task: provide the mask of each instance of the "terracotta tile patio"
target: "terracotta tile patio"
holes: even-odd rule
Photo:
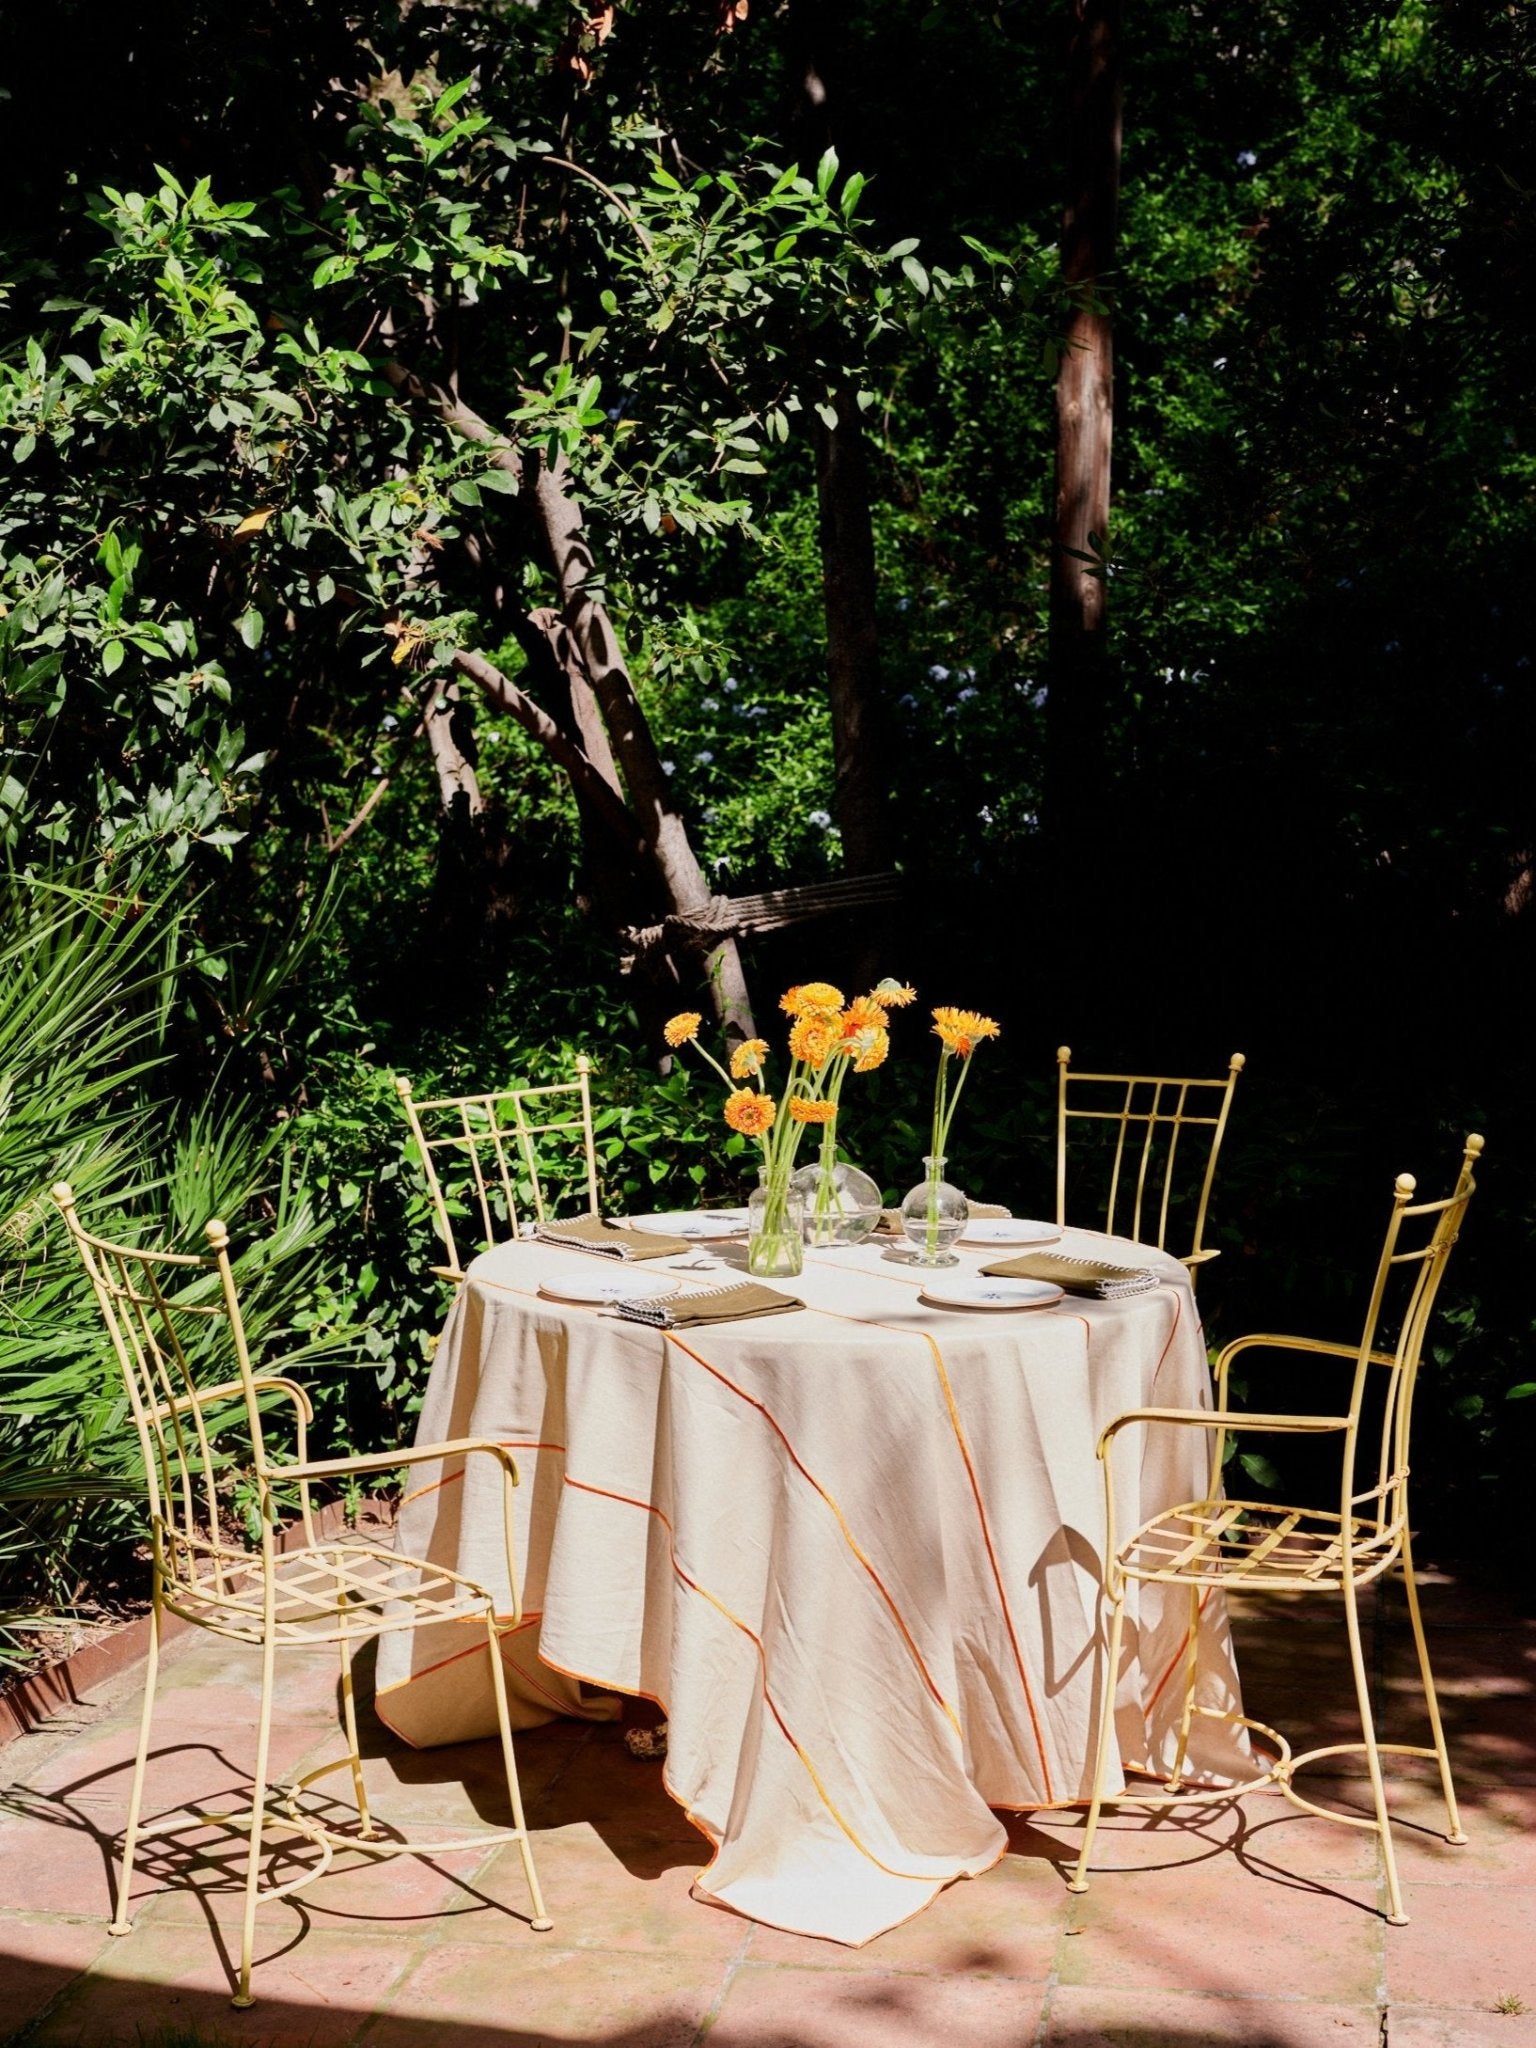
[[[1081,1900],[1063,1888],[1078,1823],[1064,1815],[1014,1821],[1011,1854],[981,1880],[953,1885],[925,1915],[857,1952],[757,1927],[688,1897],[704,1845],[661,1790],[659,1767],[630,1758],[616,1730],[565,1723],[519,1737],[519,1756],[556,1932],[532,1935],[514,1849],[339,1869],[295,1899],[262,1910],[256,2008],[231,2011],[226,1956],[239,1913],[239,1839],[184,1820],[144,1845],[134,1935],[108,1938],[109,1886],[134,1741],[137,1673],[130,1672],[0,1752],[0,2026],[39,2048],[97,2048],[112,2043],[323,2048],[696,2048],[1095,2048],[1333,2048],[1536,2048],[1536,1624],[1445,1573],[1429,1589],[1432,1636],[1472,1842],[1455,1850],[1434,1835],[1434,1789],[1418,1775],[1399,1785],[1400,1854],[1413,1922],[1395,1931],[1382,1924],[1375,1838],[1301,1815],[1270,1795],[1176,1824],[1111,1819],[1102,1838],[1105,1869]],[[233,1793],[254,1745],[255,1659],[196,1634],[169,1650],[150,1802]],[[1270,1605],[1237,1621],[1249,1710],[1309,1744],[1351,1738],[1350,1694],[1337,1616]],[[411,1754],[370,1719],[364,1743],[381,1818],[495,1822],[502,1818],[493,1745]],[[290,1662],[274,1747],[279,1768],[334,1752],[335,1673],[327,1655]],[[1420,1741],[1411,1646],[1395,1592],[1371,1616],[1385,1738]],[[1357,1777],[1317,1783],[1321,1796],[1359,1802]]]

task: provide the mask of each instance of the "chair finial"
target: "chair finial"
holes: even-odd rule
[[[1236,1051],[1231,1057],[1229,1063],[1229,1070],[1235,1074],[1244,1070],[1246,1063],[1246,1056]]]
[[[1071,1055],[1071,1048],[1065,1044],[1058,1047],[1056,1056],[1059,1065],[1065,1065],[1069,1062]]]
[[[1484,1137],[1478,1133],[1470,1133],[1467,1137],[1465,1145],[1465,1153],[1469,1159],[1475,1159],[1479,1157],[1484,1149],[1485,1141]]]
[[[590,1058],[584,1053],[576,1055],[575,1062],[575,1070],[578,1075],[589,1075],[593,1067]]]
[[[1414,1175],[1407,1173],[1403,1173],[1397,1176],[1395,1184],[1395,1195],[1401,1201],[1407,1201],[1411,1199],[1416,1190],[1417,1183]]]
[[[412,1083],[408,1078],[402,1075],[395,1075],[394,1084],[397,1093],[404,1102],[410,1100],[412,1095]]]
[[[61,1179],[52,1184],[50,1191],[51,1197],[61,1209],[67,1211],[73,1208],[75,1199],[72,1188],[68,1181]]]
[[[227,1249],[229,1242],[229,1235],[227,1226],[223,1220],[216,1218],[209,1220],[205,1227],[205,1235],[211,1248],[216,1252]]]

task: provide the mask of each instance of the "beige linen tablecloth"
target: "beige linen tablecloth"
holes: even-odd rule
[[[806,1310],[679,1335],[539,1297],[539,1282],[598,1268],[596,1259],[535,1243],[508,1244],[477,1259],[455,1303],[436,1358],[420,1422],[421,1441],[484,1435],[516,1448],[525,1624],[503,1644],[518,1726],[562,1713],[614,1719],[610,1688],[660,1700],[670,1717],[667,1787],[715,1847],[695,1892],[776,1926],[859,1945],[914,1914],[952,1879],[985,1871],[1005,1850],[996,1808],[1032,1809],[1085,1799],[1104,1655],[1101,1580],[1103,1489],[1095,1438],[1112,1416],[1139,1405],[1209,1405],[1209,1379],[1195,1306],[1183,1269],[1152,1251],[1088,1233],[1068,1232],[1064,1251],[1159,1267],[1167,1283],[1136,1298],[1012,1312],[943,1313],[919,1300],[920,1275],[882,1244],[810,1254],[793,1288]],[[492,1734],[495,1722],[480,1625],[447,1623],[380,1642],[379,1713],[407,1742],[426,1746]],[[506,1592],[499,1471],[488,1458],[418,1469],[399,1524],[399,1546]],[[1116,1733],[1127,1766],[1172,1761],[1188,1595],[1150,1587],[1130,1609]],[[1124,1527],[1206,1491],[1207,1433],[1164,1428],[1123,1432],[1115,1468]],[[1221,1603],[1208,1600],[1202,1619],[1205,1703],[1241,1711]],[[1193,1763],[1213,1778],[1242,1772],[1235,1738],[1221,1724],[1197,1719]],[[717,1285],[730,1269],[719,1263],[682,1284]],[[972,1270],[999,1253],[965,1253]]]

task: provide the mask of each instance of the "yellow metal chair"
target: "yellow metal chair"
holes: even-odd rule
[[[1245,1065],[1245,1055],[1233,1053],[1226,1076],[1216,1079],[1071,1071],[1071,1048],[1062,1045],[1057,1051],[1058,1084],[1056,1199],[1058,1225],[1066,1227],[1068,1127],[1070,1121],[1116,1125],[1103,1230],[1167,1249],[1170,1230],[1181,1228],[1190,1197],[1175,1198],[1181,1183],[1175,1172],[1181,1136],[1188,1128],[1209,1133],[1202,1170],[1188,1179],[1194,1205],[1189,1252],[1177,1254],[1195,1281],[1199,1267],[1219,1256],[1219,1250],[1202,1246],[1211,1191],[1237,1080]],[[1155,1211],[1156,1235],[1147,1235]]]
[[[407,1077],[396,1077],[396,1085],[430,1192],[437,1232],[448,1254],[448,1264],[431,1269],[441,1278],[457,1283],[465,1276],[454,1227],[456,1213],[461,1227],[478,1219],[479,1249],[518,1235],[520,1198],[539,1223],[548,1219],[538,1139],[552,1137],[581,1140],[576,1183],[583,1184],[588,1213],[598,1214],[598,1182],[590,1087],[591,1060],[579,1054],[572,1082],[418,1101]],[[559,1099],[572,1098],[564,1110]]]
[[[1105,1582],[1110,1624],[1091,1799],[1071,1891],[1085,1892],[1094,1838],[1103,1804],[1166,1807],[1182,1802],[1224,1801],[1271,1783],[1304,1812],[1378,1832],[1382,1846],[1391,1925],[1406,1924],[1380,1765],[1383,1753],[1436,1759],[1451,1843],[1464,1843],[1420,1610],[1408,1516],[1409,1441],[1413,1400],[1425,1329],[1471,1195],[1483,1138],[1469,1135],[1455,1191],[1442,1200],[1414,1204],[1414,1177],[1399,1175],[1360,1342],[1347,1344],[1268,1334],[1240,1338],[1222,1350],[1216,1368],[1216,1408],[1211,1411],[1144,1409],[1121,1414],[1104,1430],[1098,1445],[1106,1486]],[[1201,1602],[1213,1592],[1341,1593],[1363,1739],[1293,1755],[1283,1736],[1257,1722],[1195,1704]],[[1190,1596],[1183,1707],[1173,1769],[1161,1791],[1104,1797],[1128,1584],[1184,1585]],[[1400,1561],[1433,1743],[1428,1748],[1377,1741],[1361,1639],[1357,1596]],[[1341,1436],[1340,1504],[1336,1513],[1221,1496],[1224,1437],[1229,1429]],[[1117,1534],[1113,1450],[1121,1431],[1145,1425],[1201,1428],[1215,1433],[1208,1497],[1159,1513],[1122,1542]],[[1346,1412],[1320,1415],[1230,1412],[1227,1380],[1234,1358],[1255,1347],[1353,1363]],[[1247,1727],[1275,1745],[1274,1759],[1258,1776],[1235,1786],[1181,1791],[1192,1719],[1201,1714]],[[1365,1752],[1375,1818],[1346,1814],[1320,1806],[1295,1791],[1291,1776],[1307,1763]],[[1407,1288],[1394,1347],[1378,1349],[1377,1338],[1389,1287],[1395,1280]],[[1403,1226],[1432,1218],[1424,1243],[1402,1249]],[[1367,1400],[1380,1406],[1379,1426],[1365,1417]]]
[[[517,1841],[537,1931],[550,1929],[529,1842],[515,1763],[499,1638],[521,1623],[511,1490],[519,1481],[515,1461],[503,1445],[475,1438],[318,1462],[307,1457],[308,1396],[292,1379],[253,1371],[223,1222],[205,1226],[212,1257],[148,1251],[109,1242],[84,1231],[68,1184],[51,1189],[91,1281],[122,1374],[144,1462],[153,1560],[153,1625],[112,1934],[130,1933],[129,1906],[164,1613],[261,1649],[261,1695],[250,1811],[210,1817],[249,1831],[237,2007],[249,2006],[256,1907],[295,1892],[324,1874],[338,1848],[375,1855],[429,1854]],[[351,1658],[358,1642],[396,1628],[414,1628],[448,1620],[485,1631],[513,1826],[451,1841],[418,1842],[380,1836],[371,1820],[358,1745]],[[453,1466],[476,1453],[502,1466],[509,1604],[468,1578],[355,1537],[319,1538],[313,1517],[310,1487],[441,1458]],[[270,1785],[267,1776],[276,1656],[279,1649],[317,1644],[338,1645],[347,1754],[285,1785]],[[234,1545],[221,1530],[219,1480],[241,1469],[255,1486],[261,1533],[259,1553]],[[273,1830],[295,1833],[317,1850],[316,1864],[290,1883],[261,1888],[262,1841]],[[344,1767],[350,1770],[358,1818],[356,1832],[333,1829],[300,1803],[308,1787]],[[266,1448],[263,1416],[282,1403],[292,1407],[296,1456],[275,1461]],[[217,1385],[198,1384],[194,1365],[227,1344],[238,1375]],[[282,1553],[276,1545],[280,1501],[296,1497],[304,1542]]]

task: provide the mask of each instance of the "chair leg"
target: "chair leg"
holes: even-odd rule
[[[531,1924],[534,1931],[551,1931],[553,1924],[546,1911],[528,1836],[515,1759],[500,1644],[494,1612],[487,1612],[488,1649],[507,1784],[515,1828],[518,1832],[518,1843],[533,1912]]]
[[[1404,1582],[1421,1677],[1439,1770],[1448,1824],[1448,1840],[1454,1844],[1464,1844],[1469,1840],[1461,1826],[1449,1759],[1421,1614],[1410,1538],[1405,1529],[1403,1548]]]
[[[356,1804],[360,1822],[360,1834],[363,1839],[371,1839],[376,1832],[371,1821],[358,1741],[351,1647],[343,1610],[338,1620],[338,1630],[343,1716]]]
[[[275,1643],[269,1625],[263,1642],[261,1696],[256,1764],[254,1772],[238,1989],[230,2003],[237,2009],[249,2008],[254,2002],[250,1987],[262,1841],[268,1789],[267,1779],[274,1682]]]
[[[1199,1663],[1200,1587],[1192,1582],[1189,1592],[1189,1611],[1187,1641],[1184,1662],[1184,1696],[1179,1728],[1174,1766],[1168,1782],[1168,1790],[1175,1793],[1179,1789],[1187,1757]]]
[[[1359,1711],[1388,1893],[1388,1924],[1407,1925],[1399,1883],[1379,1751],[1361,1639],[1355,1584],[1346,1576],[1343,1587],[1346,1622]]]
[[[115,1915],[107,1930],[115,1937],[131,1933],[130,1896],[142,1801],[143,1787],[156,1691],[162,1622],[161,1589],[157,1578],[154,1588],[151,1623],[137,1748],[123,1848]]]
[[[1113,1604],[1093,1772],[1091,1796],[1080,1855],[1068,1891],[1079,1894],[1088,1891],[1088,1866],[1103,1804],[1103,1787],[1114,1720],[1124,1613],[1124,1591],[1122,1587]]]

